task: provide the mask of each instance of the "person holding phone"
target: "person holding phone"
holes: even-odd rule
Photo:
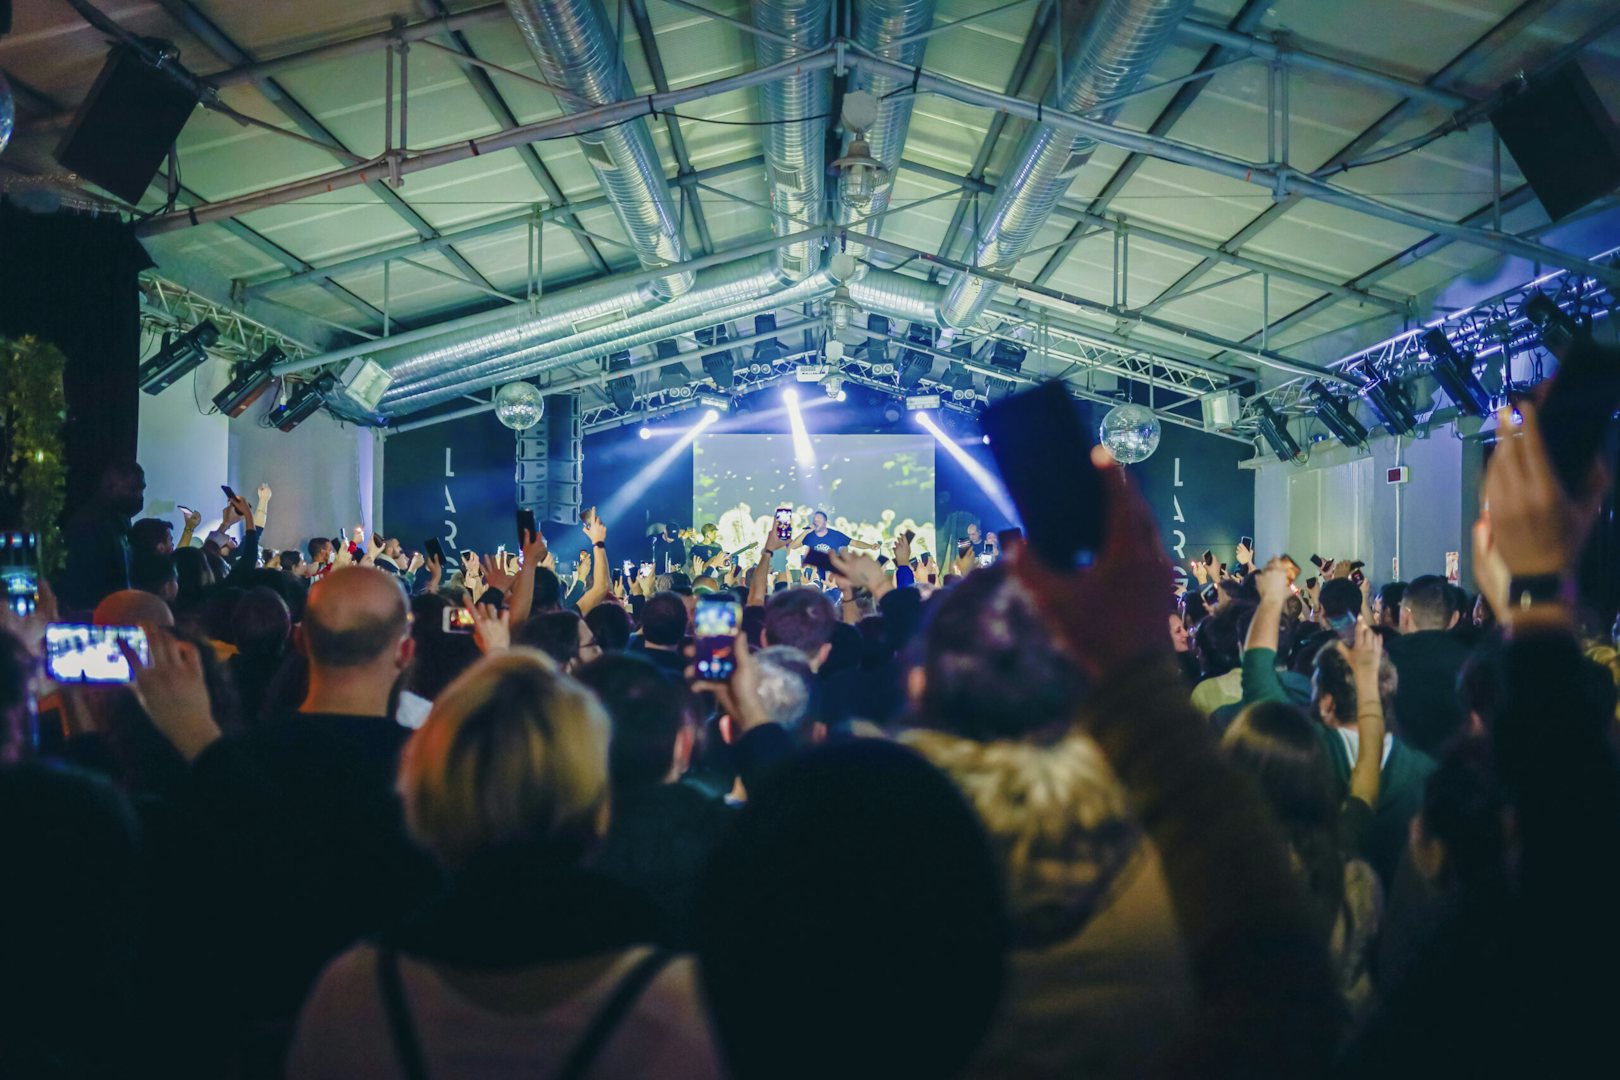
[[[96,493],[81,506],[69,509],[62,536],[66,554],[66,565],[58,580],[58,596],[64,612],[88,612],[110,593],[129,588],[133,556],[129,536],[132,520],[144,507],[145,473],[139,464],[131,460],[110,465],[102,473]]]

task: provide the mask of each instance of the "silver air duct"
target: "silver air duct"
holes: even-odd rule
[[[877,118],[864,133],[869,153],[885,171],[885,181],[868,197],[855,197],[848,189],[847,178],[841,178],[838,223],[847,226],[860,222],[859,231],[875,237],[880,232],[907,137],[914,99],[897,78],[858,71],[849,89],[868,92],[877,102]],[[896,46],[895,40],[929,29],[934,19],[935,0],[862,0],[855,7],[855,40],[861,47],[880,56],[911,67],[920,66],[927,46],[927,38]],[[860,259],[868,256],[866,247],[852,242],[845,249]]]
[[[373,357],[391,372],[406,370],[422,373],[415,381],[402,387],[397,380],[382,402],[382,411],[391,415],[408,413],[507,381],[530,378],[550,370],[606,356],[614,352],[808,300],[830,289],[830,280],[820,273],[783,289],[774,254],[766,253],[698,272],[693,287],[681,297],[638,314],[618,317],[602,308],[612,297],[589,303],[580,289],[558,296],[567,312],[537,319],[524,315],[512,325],[422,352],[420,346],[407,345],[379,352]],[[575,330],[561,337],[541,335],[539,341],[524,332],[532,324],[554,325],[556,320],[576,317]]]
[[[620,56],[617,39],[600,0],[507,0],[508,7],[546,81],[570,91],[578,101],[559,96],[560,107],[570,113],[636,96]],[[687,255],[680,218],[644,117],[578,137],[599,184],[611,204],[642,266],[650,269],[686,261]],[[659,297],[678,297],[693,286],[691,272],[675,272],[655,283],[655,291]]]
[[[767,127],[763,128],[763,148],[776,233],[784,236],[823,224],[824,135],[831,94],[830,73],[824,69],[788,75],[759,87]],[[753,21],[757,28],[792,41],[793,45],[761,35],[755,37],[757,61],[762,68],[823,48],[829,41],[832,0],[757,0],[753,5]],[[819,261],[819,242],[800,242],[779,250],[777,258],[784,279],[800,281],[816,271]],[[783,122],[811,117],[800,122]]]
[[[1192,0],[1107,0],[1064,57],[1064,80],[1046,103],[1071,113],[1087,113],[1099,103],[1132,91],[1161,55],[1177,26],[1193,6]],[[972,263],[990,270],[1009,273],[1028,248],[1075,176],[1094,151],[1096,142],[1042,125],[1032,125],[1025,134],[1008,167],[1001,173],[996,200],[985,220]],[[960,270],[949,280],[939,313],[940,325],[961,329],[972,326],[999,287],[995,283]],[[1111,123],[1118,107],[1107,109],[1099,118]]]

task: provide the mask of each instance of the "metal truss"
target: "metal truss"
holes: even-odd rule
[[[1401,381],[1425,374],[1431,365],[1420,339],[1438,328],[1475,367],[1498,368],[1505,374],[1489,384],[1502,387],[1498,397],[1505,401],[1508,390],[1526,388],[1543,378],[1541,361],[1545,354],[1538,331],[1521,312],[1524,302],[1537,292],[1547,295],[1565,312],[1578,319],[1613,318],[1617,299],[1615,290],[1597,278],[1559,269],[1329,363],[1335,377],[1323,380],[1333,392],[1354,395],[1367,384],[1382,380]],[[1252,431],[1257,410],[1254,401],[1263,397],[1280,414],[1310,413],[1309,379],[1296,378],[1268,389],[1246,401],[1241,428]],[[1532,355],[1531,378],[1516,384],[1509,382],[1507,361],[1524,354]],[[1620,267],[1620,247],[1595,256],[1592,261],[1611,267]]]
[[[178,333],[186,331],[205,321],[211,321],[220,331],[218,340],[208,350],[211,355],[236,363],[253,360],[273,346],[279,347],[290,359],[318,354],[318,349],[255,320],[230,307],[212,301],[151,271],[140,274],[138,285],[142,297],[140,322],[143,329],[159,333]]]

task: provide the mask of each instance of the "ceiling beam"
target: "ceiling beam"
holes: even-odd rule
[[[656,91],[666,94],[670,89],[663,61],[646,7],[645,0],[629,0],[628,6]],[[685,203],[690,212],[693,225],[697,230],[703,255],[714,252],[714,246],[697,189],[688,187],[685,192]],[[678,167],[677,177],[691,175],[693,169],[679,121],[673,114],[665,114],[665,124]]]

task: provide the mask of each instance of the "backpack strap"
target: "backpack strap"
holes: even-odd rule
[[[379,988],[401,1073],[405,1080],[428,1080],[428,1074],[407,1002],[401,977],[397,950],[391,946],[379,945],[378,950],[377,971]]]
[[[556,1080],[583,1080],[605,1044],[629,1013],[640,996],[673,957],[667,950],[655,949],[637,963],[621,980],[608,1000],[598,1011],[557,1074]],[[424,1073],[409,1080],[426,1080]]]

